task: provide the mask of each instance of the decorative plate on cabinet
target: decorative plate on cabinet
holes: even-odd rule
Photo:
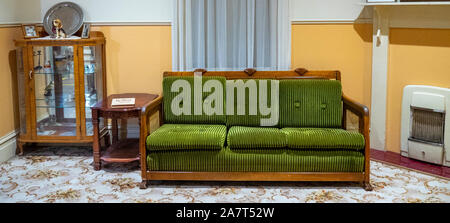
[[[53,26],[52,21],[55,19],[60,19],[62,23],[64,31],[65,31],[67,36],[71,36],[79,30],[83,24],[84,20],[84,14],[81,8],[77,4],[70,2],[62,2],[55,5],[48,10],[44,17],[43,25],[46,32],[50,35],[54,35],[52,28]]]

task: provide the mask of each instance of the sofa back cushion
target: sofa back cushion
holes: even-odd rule
[[[342,104],[341,100],[342,96],[341,81],[331,80],[320,80],[304,79],[302,80],[280,80],[280,127],[310,127],[333,128],[337,128],[341,126],[342,116]]]
[[[164,122],[167,123],[190,124],[226,124],[225,107],[225,77],[200,77],[188,76],[184,77],[180,76],[170,76],[163,79],[163,96]]]
[[[277,80],[260,79],[239,79],[235,80],[227,80],[227,92],[226,101],[227,119],[226,119],[228,127],[235,126],[244,126],[257,127],[261,126],[272,127],[277,127],[279,120],[279,107],[278,103],[271,104],[272,98],[276,98],[277,102],[279,100],[278,92],[272,96],[272,88],[277,88],[279,87]],[[264,111],[261,110],[262,103],[264,108],[269,108]],[[272,81],[276,81],[277,83],[272,83]]]

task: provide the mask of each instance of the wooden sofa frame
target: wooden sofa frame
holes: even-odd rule
[[[370,152],[369,129],[369,109],[365,106],[350,99],[344,95],[342,96],[343,105],[343,113],[342,128],[347,129],[346,123],[347,111],[350,111],[358,116],[359,120],[359,132],[364,135],[365,141],[364,156],[365,154],[364,172],[194,172],[172,171],[152,171],[147,169],[147,157],[146,138],[150,132],[149,120],[151,115],[159,111],[159,121],[160,127],[163,123],[163,98],[161,95],[142,109],[140,120],[141,125],[140,134],[140,161],[142,181],[140,185],[141,190],[147,188],[149,180],[180,181],[274,181],[336,181],[359,182],[366,191],[371,191],[372,187],[370,183]],[[302,68],[298,68],[293,71],[257,71],[253,69],[247,69],[243,71],[216,71],[210,72],[203,69],[198,69],[193,72],[164,72],[164,77],[169,76],[193,76],[195,72],[202,72],[202,76],[223,76],[229,79],[257,79],[261,78],[282,79],[333,79],[341,81],[341,75],[339,71],[309,71]]]

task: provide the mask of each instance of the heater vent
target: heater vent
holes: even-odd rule
[[[441,111],[436,111],[436,110],[420,108],[411,106],[411,132],[409,140],[432,144],[443,145],[444,141],[445,112]]]

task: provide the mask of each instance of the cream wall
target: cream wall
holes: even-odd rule
[[[395,28],[390,30],[389,68],[388,79],[387,113],[386,128],[386,150],[398,153],[400,153],[401,105],[403,89],[406,85],[429,85],[447,88],[450,88],[450,29],[411,29]]]
[[[370,107],[371,91],[371,68],[372,24],[305,24],[303,25],[292,25],[292,69],[302,67],[311,70],[341,70],[342,76],[343,92],[348,96]]]

